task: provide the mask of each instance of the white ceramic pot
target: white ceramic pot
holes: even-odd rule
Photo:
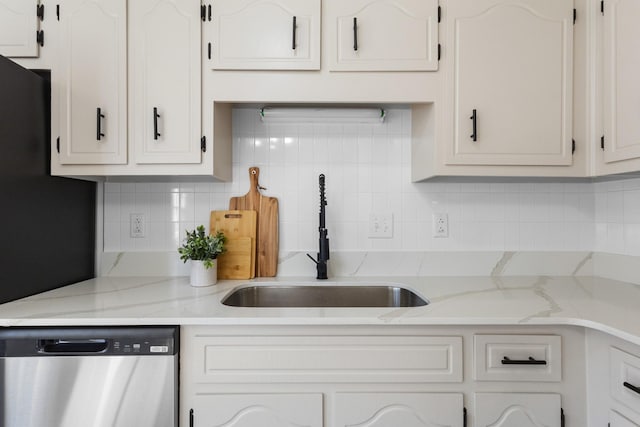
[[[212,261],[213,265],[209,269],[205,268],[204,261],[197,261],[191,260],[191,267],[190,282],[191,286],[198,287],[210,286],[216,284],[217,280],[217,259]]]

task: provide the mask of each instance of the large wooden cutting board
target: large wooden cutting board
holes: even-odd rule
[[[257,229],[257,213],[252,210],[231,210],[227,211],[212,211],[210,218],[210,234],[222,231],[226,237],[225,252],[218,256],[218,279],[249,279],[255,277],[255,261]]]
[[[257,212],[257,219],[258,223],[257,230],[256,265],[256,276],[261,277],[273,277],[277,275],[277,270],[279,243],[279,236],[278,225],[279,221],[278,204],[278,198],[263,196],[259,190],[259,168],[255,167],[249,168],[250,186],[249,191],[246,195],[239,197],[232,197],[229,204],[229,209],[236,210],[253,210]]]

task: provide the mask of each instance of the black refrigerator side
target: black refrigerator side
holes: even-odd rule
[[[49,73],[45,71],[34,72],[23,68],[0,55],[0,303],[6,302],[95,277],[95,259],[96,184],[92,182],[50,176],[50,107],[51,103]]]

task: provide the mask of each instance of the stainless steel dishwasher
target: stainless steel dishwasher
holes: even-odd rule
[[[177,408],[179,331],[178,327],[102,327],[66,328],[4,328],[0,332],[0,425],[6,427],[177,427],[178,412]]]

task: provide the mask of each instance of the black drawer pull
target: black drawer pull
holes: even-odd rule
[[[357,19],[355,16],[353,19],[353,34],[354,44],[353,48],[355,52],[356,51],[358,50],[358,42],[357,23]]]
[[[104,138],[105,134],[101,132],[101,122],[104,117],[105,119],[105,115],[102,114],[101,109],[102,108],[97,108],[97,112],[96,116],[97,122],[96,137],[99,142],[103,136]]]
[[[158,118],[162,117],[158,114],[157,110],[157,106],[153,108],[154,120],[154,140],[157,140],[161,135],[158,131]]]
[[[546,365],[548,361],[544,360],[537,360],[532,357],[530,357],[526,360],[513,360],[508,358],[505,355],[501,361],[501,364],[506,365]]]
[[[629,389],[634,392],[638,394],[640,394],[640,387],[635,386],[627,382],[624,382],[623,385],[624,387]]]
[[[296,16],[293,16],[292,25],[292,50],[296,50],[296,34],[297,20]]]
[[[472,132],[473,132],[470,136],[473,141],[476,142],[477,140],[477,110],[473,109],[472,115],[470,118],[472,121]]]

